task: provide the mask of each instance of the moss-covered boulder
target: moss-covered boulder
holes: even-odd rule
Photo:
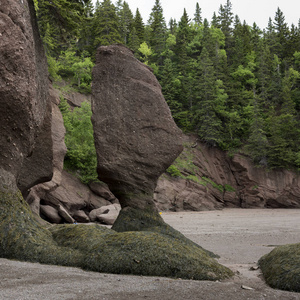
[[[300,243],[296,244],[292,244],[277,247],[268,254],[264,256],[259,260],[259,264],[266,282],[273,288],[291,291],[300,292]]]
[[[143,210],[127,207],[122,209],[119,215],[112,228],[114,230],[118,232],[135,231],[146,231],[155,232],[161,234],[170,238],[176,239],[192,247],[196,247],[206,252],[209,256],[217,258],[219,256],[211,252],[204,249],[187,238],[182,234],[178,231],[166,223],[164,221],[157,211],[149,210]]]
[[[27,204],[23,199],[20,192],[1,186],[0,193],[0,257],[50,264],[78,267],[88,270],[121,274],[128,274],[175,277],[200,280],[219,280],[232,276],[232,272],[227,268],[219,264],[203,249],[190,241],[170,227],[165,225],[152,227],[153,231],[148,230],[119,232],[96,225],[53,225],[48,229],[40,225],[34,218]]]

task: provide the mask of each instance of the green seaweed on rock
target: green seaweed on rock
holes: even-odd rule
[[[300,243],[292,244],[280,246],[274,249],[269,253],[262,257],[259,261],[259,265],[262,271],[264,277],[267,283],[273,288],[285,290],[289,291],[300,292]]]
[[[120,232],[97,225],[77,225],[73,224],[52,226],[48,229],[40,225],[34,218],[27,204],[23,199],[20,192],[2,189],[0,191],[0,257],[41,263],[77,267],[88,270],[100,272],[156,276],[162,276],[200,280],[218,280],[227,278],[233,275],[232,271],[218,263],[210,256],[208,252],[186,238],[170,226],[164,223],[159,215],[146,218],[142,215],[142,222],[148,221],[148,229],[142,226],[126,232]]]

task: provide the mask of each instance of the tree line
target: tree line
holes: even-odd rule
[[[282,11],[278,8],[273,19],[269,17],[268,28],[261,29],[255,24],[249,25],[232,12],[232,3],[228,0],[214,14],[211,20],[203,19],[201,8],[196,2],[194,15],[189,17],[185,9],[180,20],[171,19],[166,23],[160,1],[156,0],[146,25],[138,9],[133,13],[126,1],[119,0],[114,4],[109,0],[97,1],[94,8],[92,0],[55,0],[51,1],[35,0],[40,32],[43,39],[48,59],[50,73],[55,81],[61,78],[75,78],[77,88],[85,92],[90,92],[91,73],[97,48],[102,45],[121,43],[132,49],[136,57],[151,67],[160,82],[164,96],[171,110],[174,120],[183,131],[197,133],[202,141],[213,147],[218,147],[231,153],[239,151],[251,157],[255,164],[273,168],[300,168],[300,24],[288,26]]]

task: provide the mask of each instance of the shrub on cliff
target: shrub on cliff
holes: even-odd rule
[[[66,100],[62,97],[60,105],[60,109],[62,113],[66,130],[65,141],[67,149],[65,160],[65,167],[74,171],[79,175],[80,180],[84,183],[88,183],[97,180],[97,174],[96,170],[97,162],[93,133],[93,127],[91,121],[91,117],[92,113],[90,104],[86,102],[83,102],[80,108],[75,108],[72,112]]]

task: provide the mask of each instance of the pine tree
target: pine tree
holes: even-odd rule
[[[218,110],[222,112],[224,103],[218,103],[219,98],[217,97],[216,90],[216,80],[213,65],[209,58],[209,54],[206,48],[204,47],[201,54],[199,58],[199,67],[200,75],[198,84],[199,94],[196,105],[195,104],[194,120],[197,131],[201,139],[211,146],[217,146],[221,141],[222,124],[221,119],[217,116]],[[220,110],[220,106],[222,107]]]
[[[144,32],[145,30],[143,20],[140,13],[138,8],[137,8],[133,23],[133,27],[135,28],[136,32],[136,33],[138,37],[141,42],[144,41]]]
[[[188,55],[188,46],[192,38],[192,34],[189,22],[190,21],[185,9],[184,8],[184,12],[182,16],[178,25],[176,40],[176,44],[174,50],[179,75],[180,73],[181,89],[181,102],[186,110],[187,109],[192,107],[192,97],[191,95],[193,83],[193,79],[190,63],[190,59]]]
[[[194,21],[194,23],[198,26],[202,25],[202,22],[201,9],[198,2],[196,4],[196,8],[193,21]]]
[[[93,26],[93,16],[94,8],[92,0],[88,0],[85,5],[84,10],[84,16],[81,24],[79,38],[77,43],[77,47],[78,47],[80,52],[82,53],[85,51],[87,51],[91,57],[95,51],[94,48],[93,41],[94,43]]]
[[[277,114],[274,109],[270,111],[268,121],[269,125],[270,145],[268,149],[268,159],[270,167],[279,167],[281,168],[290,166],[295,164],[296,156],[300,149],[299,144],[300,141],[299,136],[299,123],[296,117],[295,103],[293,101],[291,95],[291,91],[296,81],[300,76],[298,72],[291,68],[285,73],[282,83],[282,94],[281,92],[282,101],[279,112]]]
[[[163,10],[161,4],[159,0],[156,0],[151,12],[149,21],[148,22],[151,30],[150,33],[149,40],[150,46],[152,49],[154,53],[152,60],[152,62],[158,65],[162,65],[163,61],[162,53],[164,52],[166,43],[166,31],[167,33],[165,19],[163,15]]]
[[[267,166],[267,159],[268,139],[266,133],[265,126],[265,122],[262,115],[259,102],[260,102],[257,95],[255,95],[252,105],[253,105],[251,123],[250,128],[250,132],[246,147],[245,147],[251,157],[255,163],[260,165]]]
[[[231,58],[231,51],[233,42],[232,33],[233,29],[232,28],[233,19],[234,19],[232,11],[232,5],[230,1],[231,0],[227,0],[225,5],[220,5],[219,11],[218,22],[221,29],[225,36],[225,49],[230,60]]]
[[[129,40],[129,36],[132,30],[134,21],[133,19],[133,15],[131,11],[127,2],[125,0],[121,5],[121,7],[118,13],[119,21],[119,30],[121,37],[122,43],[125,45],[127,45]]]
[[[131,32],[130,31],[128,46],[135,54],[136,57],[139,58],[138,51],[138,50],[140,46],[141,42],[137,34],[135,27],[134,26]]]
[[[274,27],[276,39],[276,44],[275,49],[277,56],[281,59],[282,59],[286,56],[288,43],[287,42],[289,38],[289,29],[287,23],[285,22],[285,18],[282,11],[278,8],[274,19]]]
[[[84,12],[84,2],[75,0],[71,1],[63,0],[52,0],[54,1],[39,0],[36,5],[37,13],[37,17],[41,36],[45,41],[48,45],[48,53],[54,56],[58,56],[61,50],[68,46],[70,42],[78,37],[79,28]],[[53,45],[49,48],[50,43]]]
[[[110,0],[104,0],[95,11],[94,26],[94,33],[95,37],[94,42],[94,47],[97,48],[101,45],[109,45],[115,43],[121,43],[121,39],[119,31],[117,15],[116,14],[116,9]]]
[[[174,35],[176,34],[177,30],[177,23],[175,19],[171,18],[169,22],[169,32]]]

